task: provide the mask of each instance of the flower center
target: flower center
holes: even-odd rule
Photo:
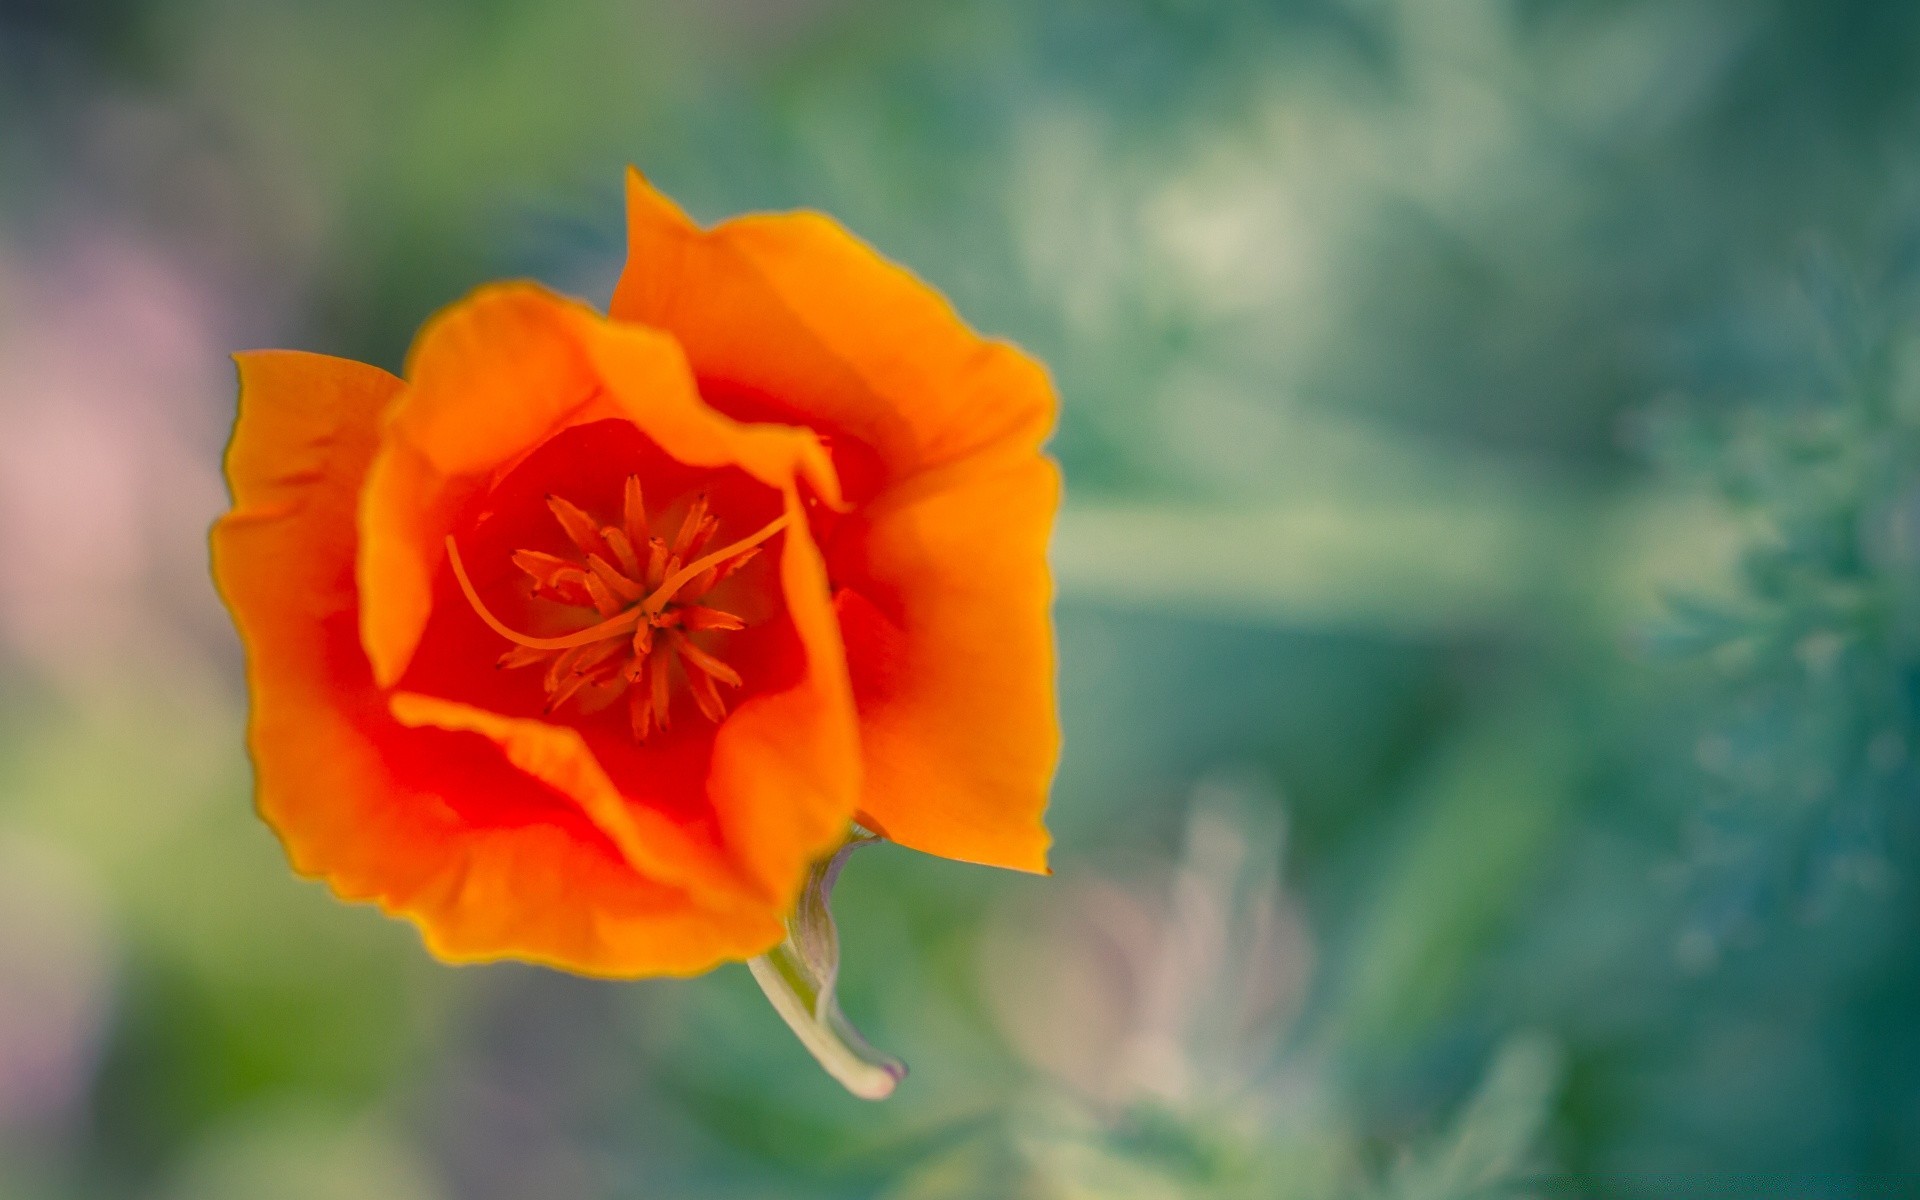
[[[531,580],[535,596],[597,614],[599,621],[567,635],[537,638],[513,630],[488,610],[468,576],[451,535],[446,541],[450,564],[466,599],[486,625],[515,645],[497,663],[505,669],[544,664],[548,714],[570,700],[591,711],[626,695],[633,738],[644,741],[654,729],[667,729],[676,673],[706,719],[718,723],[728,711],[719,686],[740,687],[740,674],[692,639],[695,634],[744,629],[739,616],[699,602],[718,584],[758,554],[761,544],[788,523],[784,514],[747,537],[703,554],[719,529],[704,493],[694,498],[671,541],[651,535],[639,478],[627,477],[620,523],[603,525],[566,499],[549,495],[548,506],[579,554],[568,558],[527,548],[513,552],[512,561]]]

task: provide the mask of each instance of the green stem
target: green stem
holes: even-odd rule
[[[881,839],[858,833],[832,855],[810,869],[792,916],[787,920],[788,938],[777,947],[749,961],[749,969],[775,1009],[821,1066],[853,1095],[868,1100],[886,1099],[908,1071],[902,1062],[873,1048],[844,1017],[835,999],[840,943],[829,905],[833,883],[853,850]]]

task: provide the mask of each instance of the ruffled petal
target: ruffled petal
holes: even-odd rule
[[[801,430],[743,426],[704,406],[675,343],[655,330],[611,326],[594,311],[530,283],[490,285],[443,311],[424,327],[409,358],[407,391],[389,415],[382,444],[370,470],[361,508],[359,565],[362,635],[379,681],[390,686],[404,672],[432,610],[434,580],[445,562],[443,540],[461,514],[520,461],[563,429],[611,417],[630,419],[678,460],[696,466],[737,466],[769,486],[782,489],[801,476],[826,497],[838,497],[834,474],[815,437]]]
[[[1014,347],[973,333],[937,293],[818,213],[752,216],[701,229],[634,171],[628,183],[629,258],[611,304],[614,317],[667,330],[680,343],[709,402],[736,415],[805,423],[829,437],[854,511],[825,542],[861,723],[863,812],[896,840],[932,854],[1043,871],[1048,838],[1041,820],[1059,748],[1046,544],[1058,502],[1058,471],[1039,450],[1055,419],[1056,399],[1043,367]]]
[[[598,382],[576,347],[562,332],[565,302],[527,284],[489,287],[435,317],[418,336],[408,363],[409,388],[388,417],[382,443],[370,469],[361,508],[359,558],[362,637],[377,680],[388,686],[399,680],[433,609],[433,581],[446,561],[442,541],[461,511],[486,491],[499,472],[580,417],[598,397]]]
[[[392,718],[359,643],[355,568],[357,498],[378,442],[380,420],[401,392],[402,382],[369,366],[315,355],[272,352],[239,356],[242,404],[226,466],[236,503],[212,530],[213,572],[246,647],[253,705],[249,731],[261,815],[279,834],[297,871],[324,878],[343,899],[368,900],[418,923],[429,946],[449,960],[521,958],[609,976],[693,972],[758,952],[782,936],[776,909],[717,912],[694,903],[684,890],[641,876],[611,838],[553,786],[511,768],[485,738],[441,729],[409,729]]]
[[[854,237],[830,218],[811,212],[743,217],[703,230],[631,168],[628,177],[628,260],[609,307],[613,317],[666,330],[680,343],[708,399],[724,407],[729,397],[856,439],[879,454],[887,481],[963,459],[1033,454],[1051,430],[1058,405],[1043,367],[1009,343],[981,338],[962,321],[940,294]]]
[[[571,800],[635,870],[651,879],[695,890],[712,902],[732,896],[737,902],[730,907],[767,908],[772,901],[713,850],[652,810],[630,804],[614,785],[577,730],[543,721],[510,717],[448,699],[398,691],[390,697],[390,710],[402,726],[478,734],[497,745],[511,765]]]
[[[1053,463],[1035,457],[1023,463],[940,481],[915,494],[903,487],[857,516],[866,528],[838,540],[829,568],[846,584],[836,596],[860,715],[864,764],[862,812],[894,841],[944,857],[1043,873],[1049,840],[1042,819],[1061,744],[1054,699],[1054,656],[1046,543],[1061,486]]]
[[[445,539],[502,478],[563,431],[609,419],[629,422],[675,461],[699,468],[735,468],[777,493],[789,519],[779,536],[779,586],[800,650],[797,676],[776,690],[744,697],[714,734],[704,793],[687,799],[710,806],[726,850],[765,894],[784,904],[795,895],[807,865],[842,837],[857,800],[859,763],[855,722],[845,663],[819,552],[812,539],[798,485],[802,478],[825,504],[837,503],[837,478],[814,433],[790,426],[741,424],[704,404],[676,345],[660,332],[613,322],[530,284],[487,287],[439,315],[424,329],[410,359],[408,390],[390,412],[360,510],[361,631],[380,681],[400,681],[445,590]],[[647,748],[598,747],[599,769],[632,801],[647,801]]]

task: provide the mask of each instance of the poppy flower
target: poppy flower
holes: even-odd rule
[[[1009,344],[980,338],[931,289],[819,214],[749,216],[702,230],[634,172],[629,175],[629,257],[607,316],[527,282],[486,286],[430,319],[412,346],[403,379],[353,361],[285,350],[239,354],[240,408],[226,466],[235,504],[212,531],[214,574],[247,650],[257,805],[299,871],[418,923],[431,950],[447,960],[523,959],[605,977],[687,973],[764,954],[783,941],[805,887],[858,827],[927,854],[1043,872],[1048,838],[1040,819],[1057,753],[1046,543],[1059,495],[1058,471],[1039,451],[1056,408],[1043,368]]]

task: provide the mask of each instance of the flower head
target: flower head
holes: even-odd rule
[[[490,285],[442,312],[419,333],[402,379],[351,361],[284,351],[240,355],[241,407],[227,464],[235,505],[213,530],[214,572],[248,651],[258,806],[300,870],[418,922],[433,950],[448,959],[523,958],[599,975],[685,973],[760,954],[781,940],[808,871],[861,824],[924,852],[1028,870],[1044,870],[1043,805],[1057,750],[1045,544],[1058,494],[1057,471],[1038,451],[1055,409],[1043,371],[1019,351],[970,332],[936,294],[818,215],[750,217],[701,231],[635,174],[630,179],[630,257],[609,318],[530,284]]]

